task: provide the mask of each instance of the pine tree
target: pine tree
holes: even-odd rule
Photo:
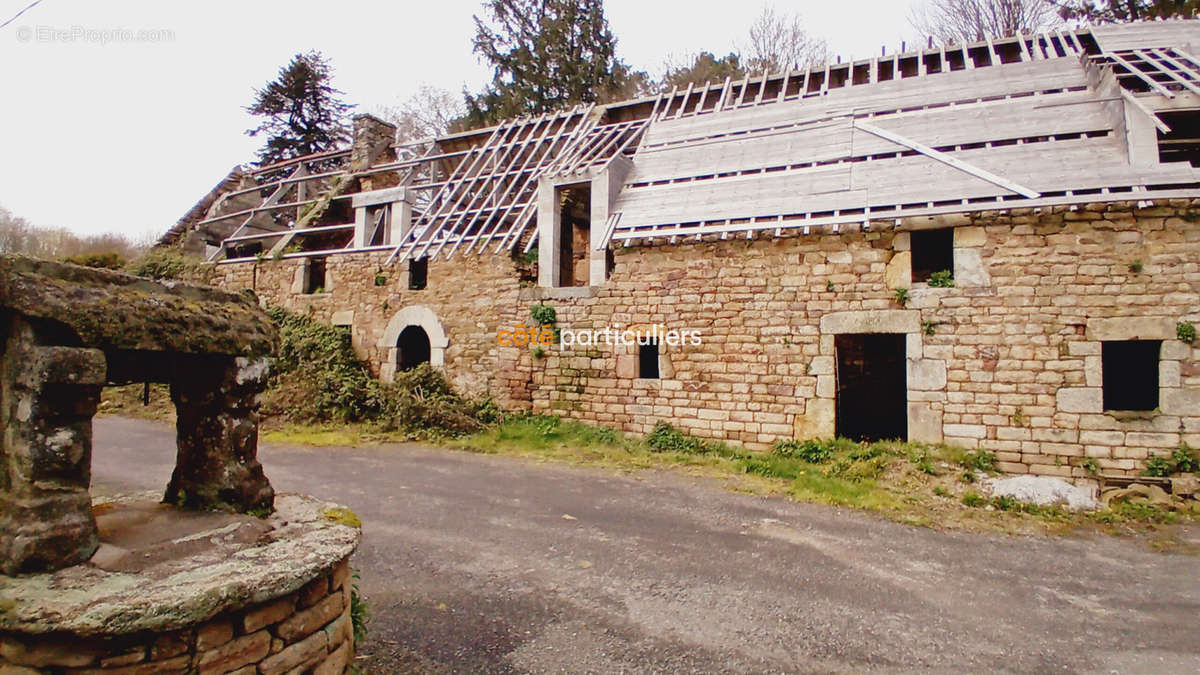
[[[600,102],[624,95],[646,79],[615,57],[616,40],[608,26],[602,0],[484,0],[488,21],[475,16],[474,52],[493,67],[493,80],[485,90],[476,96],[466,95],[467,115],[459,126],[466,128],[488,125],[510,117],[560,110],[579,103]]]
[[[355,106],[341,102],[339,95],[343,93],[331,86],[332,70],[327,60],[316,50],[295,55],[287,65],[280,69],[278,77],[263,88],[255,90],[254,102],[245,108],[250,114],[264,118],[259,126],[246,132],[250,136],[267,135],[266,143],[258,152],[258,164],[264,165],[335,148],[349,139],[345,114]]]

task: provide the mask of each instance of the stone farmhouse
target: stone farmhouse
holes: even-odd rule
[[[648,98],[510,120],[494,127],[397,146],[391,125],[369,116],[356,117],[352,147],[263,167],[235,169],[161,240],[214,263],[216,284],[348,328],[355,348],[383,379],[427,361],[466,394],[491,396],[502,406],[560,415],[641,434],[663,420],[694,435],[764,449],[779,439],[818,437],[897,438],[994,450],[1003,470],[1084,479],[1094,472],[1137,474],[1149,456],[1200,441],[1200,241],[1200,63],[1200,22],[1177,20],[1011,36],[683,88]],[[526,338],[538,305],[551,308],[563,341],[548,346]],[[627,330],[666,335],[656,342],[612,338]],[[699,340],[666,333],[698,331]]]

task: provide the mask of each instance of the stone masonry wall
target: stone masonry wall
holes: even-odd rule
[[[427,291],[404,291],[404,265],[384,269],[385,285],[374,286],[381,254],[330,256],[328,296],[303,296],[296,285],[303,261],[289,259],[218,267],[226,287],[254,287],[263,300],[352,325],[356,346],[380,370],[390,356],[381,340],[399,310],[415,303],[432,310],[446,331],[445,370],[455,385],[471,394],[491,394],[503,405],[559,414],[642,434],[662,419],[693,434],[764,449],[777,439],[834,435],[836,333],[886,332],[906,334],[908,369],[908,421],[910,439],[993,449],[1005,471],[1086,478],[1085,458],[1092,458],[1104,473],[1136,473],[1150,454],[1168,451],[1182,442],[1200,447],[1200,348],[1175,339],[1175,325],[1180,320],[1200,321],[1200,201],[1175,200],[1140,208],[1131,202],[986,212],[873,223],[868,232],[852,226],[835,233],[619,248],[608,284],[592,289],[522,289],[508,257],[459,257],[431,262]],[[497,346],[496,331],[529,322],[529,307],[540,300],[556,307],[559,328],[650,327],[701,330],[704,344],[662,347],[661,380],[638,379],[635,347],[550,348],[538,359],[530,348]],[[1101,340],[1162,339],[1159,411],[1131,416],[1103,412],[1099,402]],[[954,227],[955,288],[932,288],[909,279],[911,229]],[[906,306],[895,297],[900,288],[909,290]]]
[[[305,259],[294,258],[218,266],[214,284],[230,289],[253,289],[263,303],[310,315],[322,321],[350,327],[355,351],[370,364],[376,375],[386,375],[384,364],[395,360],[394,343],[383,340],[389,326],[405,308],[427,308],[449,340],[443,356],[444,372],[459,392],[474,396],[492,396],[505,408],[529,408],[531,367],[528,356],[516,348],[500,348],[495,337],[502,326],[511,326],[519,314],[528,322],[528,309],[518,304],[519,283],[515,266],[509,256],[456,256],[452,262],[434,261],[428,265],[427,287],[422,290],[408,290],[408,262],[382,267],[388,252],[328,256],[324,294],[302,294]]]
[[[342,675],[354,658],[353,632],[350,611],[352,586],[348,561],[343,561],[330,573],[313,580],[295,593],[237,612],[220,615],[194,628],[168,633],[102,638],[91,638],[65,634],[22,635],[0,632],[0,672],[4,675],[34,675],[45,672],[60,675],[159,675],[177,673],[256,675],[304,674],[309,675]]]

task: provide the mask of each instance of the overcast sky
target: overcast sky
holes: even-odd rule
[[[134,237],[165,231],[235,165],[251,160],[259,142],[242,134],[255,122],[241,109],[295,52],[320,49],[335,65],[335,85],[363,112],[401,102],[424,83],[459,91],[465,86],[477,90],[490,74],[471,54],[472,14],[480,11],[479,0],[437,0],[380,2],[280,0],[176,2],[157,0],[45,0],[0,31],[0,205],[42,227],[64,226],[81,233],[122,232]],[[607,17],[618,40],[618,56],[635,67],[657,73],[666,57],[705,49],[722,55],[736,47],[765,3],[761,0],[606,0]],[[894,49],[913,34],[907,23],[909,0],[863,0],[851,2],[774,1],[777,10],[801,12],[814,35],[826,38],[833,55],[859,58]],[[127,41],[104,35],[110,29],[162,31],[166,33]],[[9,19],[33,0],[0,0],[0,22]]]

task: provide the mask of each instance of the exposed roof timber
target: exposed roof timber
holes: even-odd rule
[[[1019,184],[932,148],[916,141],[883,129],[869,123],[856,119],[853,123],[854,128],[862,130],[918,152],[926,156],[971,175],[1022,195],[1031,199],[1038,197],[1039,193]]]
[[[1171,131],[1170,127],[1163,121],[1158,116],[1155,111],[1148,107],[1136,97],[1126,90],[1121,89],[1122,98],[1147,115],[1154,124],[1157,130],[1165,134]]]
[[[890,212],[889,200],[922,199],[923,165],[940,166],[944,182],[929,192],[942,198],[960,188],[969,199],[1032,200],[1074,184],[1075,173],[1062,167],[1088,165],[1091,176],[1107,176],[1113,189],[1142,189],[1144,184],[1112,169],[1117,157],[1125,161],[1119,120],[1111,112],[1118,88],[1099,96],[1091,89],[1075,55],[1086,54],[1100,67],[1118,71],[1122,97],[1144,112],[1163,107],[1165,98],[1181,92],[1200,96],[1200,65],[1185,52],[1153,41],[1116,52],[1102,50],[1088,29],[984,39],[975,43],[930,48],[776,74],[748,74],[741,79],[676,88],[649,98],[615,104],[575,117],[569,113],[508,121],[496,127],[438,138],[424,154],[346,174],[349,179],[393,171],[410,190],[422,190],[413,225],[388,260],[467,253],[535,243],[537,235],[526,237],[536,211],[537,180],[544,175],[567,180],[633,152],[634,167],[604,232],[622,240],[659,220],[737,211],[741,202],[777,203],[774,194],[757,195],[783,178],[803,182],[821,177],[824,193],[795,192],[796,198],[832,204],[836,213],[860,212],[860,218]],[[627,200],[654,201],[655,190],[708,179],[679,207],[679,192],[651,212],[622,212]],[[835,119],[860,132],[842,148],[840,136],[815,144],[804,134]],[[1191,174],[1176,166],[1152,179],[1162,184],[1184,182]],[[308,182],[284,179],[239,192],[246,193]],[[1049,171],[1027,175],[1026,166],[1059,167],[1057,178]],[[293,208],[315,200],[298,200],[261,209]],[[853,184],[869,187],[871,198],[847,189]],[[1026,144],[1050,142],[1050,146],[1022,152]],[[726,214],[724,225],[740,227],[740,219]],[[667,225],[675,237],[688,227]],[[769,216],[779,220],[795,206]],[[1167,126],[1150,113],[1160,131]]]
[[[704,222],[674,223],[636,229],[616,228],[610,240],[628,246],[640,240],[646,241],[677,236],[718,236],[723,238],[732,233],[803,229],[818,227],[828,227],[835,231],[841,225],[890,220],[898,221],[905,218],[969,212],[1076,205],[1085,202],[1091,203],[1147,201],[1166,199],[1195,199],[1200,197],[1200,183],[1185,186],[1156,189],[1142,189],[1138,186],[1113,187],[1109,192],[1091,192],[1040,197],[1036,199],[1015,198],[967,202],[955,205],[912,207],[858,209],[851,213],[823,216],[799,214],[764,216],[754,218],[726,219],[713,224]]]

